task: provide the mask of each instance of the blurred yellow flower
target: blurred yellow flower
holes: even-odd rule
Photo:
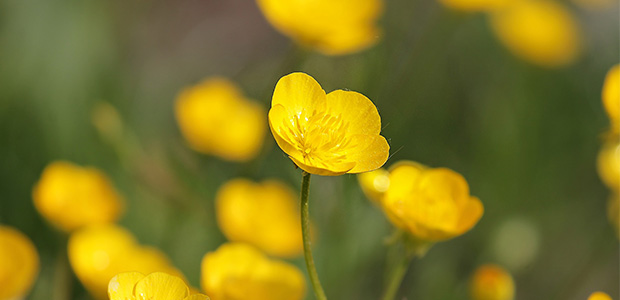
[[[532,63],[547,67],[558,67],[572,63],[580,53],[581,47],[581,40],[579,27],[574,17],[563,5],[551,0],[523,0],[515,2],[505,9],[501,9],[493,12],[490,19],[492,27],[500,40],[513,54]]]
[[[0,300],[23,299],[29,291],[37,276],[39,268],[39,258],[36,249],[30,239],[22,233],[12,227],[0,225]]]
[[[41,215],[55,226],[65,231],[71,231],[90,224],[114,222],[118,219],[123,209],[123,202],[121,197],[116,191],[107,176],[96,168],[90,167],[81,167],[68,162],[58,161],[49,164],[44,170],[39,181],[33,189],[33,197],[35,206]]]
[[[301,45],[315,49],[327,55],[341,55],[356,52],[375,44],[379,37],[381,31],[376,27],[376,22],[382,12],[383,0],[257,0],[258,5],[267,19],[277,30],[291,38]]]
[[[475,272],[471,280],[470,285],[471,296],[472,300],[513,300],[515,292],[515,285],[512,277],[509,272],[497,265],[487,264],[479,267]]]
[[[476,224],[483,214],[483,206],[479,199],[470,195],[467,182],[461,175],[447,168],[429,168],[413,162],[399,162],[390,172],[389,178],[390,184],[383,198],[383,207],[386,214],[395,226],[404,230],[418,240],[426,242],[432,242],[449,239],[467,232]]]
[[[139,300],[210,300],[205,294],[191,294],[189,289],[182,278],[161,272],[152,273],[146,276],[138,272],[121,273],[115,276],[109,281],[108,288],[108,295],[110,300],[128,300],[132,299]]]
[[[602,94],[602,99],[604,107],[609,117],[611,124],[612,131],[616,136],[620,131],[620,64],[617,64],[609,70],[606,76],[603,87]]]
[[[598,171],[599,175],[604,183],[612,190],[618,192],[620,191],[620,143],[616,137],[615,141],[611,141],[611,140],[604,144],[602,149],[600,150],[597,161]]]
[[[215,251],[206,254],[202,261],[202,274],[201,285],[204,291],[214,300],[236,300],[241,299],[264,300],[300,300],[304,298],[305,292],[305,279],[300,271],[294,266],[281,261],[271,260],[264,256],[260,251],[249,245],[236,243],[229,243],[221,246]]]
[[[607,294],[603,292],[594,292],[589,296],[587,300],[612,300],[612,298]]]
[[[220,228],[229,241],[249,243],[274,256],[293,257],[302,253],[303,247],[300,223],[300,212],[296,194],[288,187],[279,181],[269,180],[258,184],[245,179],[235,179],[222,186],[217,193],[216,200],[217,220]]]
[[[183,278],[182,274],[174,268],[166,256],[160,251],[151,247],[141,246],[130,232],[119,226],[111,224],[86,227],[73,233],[70,237],[68,245],[68,254],[70,263],[77,277],[91,294],[97,299],[105,299],[108,283],[112,277],[119,273],[131,271],[141,272],[145,274],[161,271]]]
[[[205,154],[214,155],[230,161],[247,161],[255,157],[259,152],[263,144],[266,128],[265,112],[264,108],[252,100],[245,98],[239,88],[232,82],[224,78],[215,77],[206,79],[197,85],[183,90],[177,97],[175,107],[176,116],[181,132],[192,149]]]
[[[269,112],[269,122],[272,133],[277,143],[296,165],[305,171],[312,174],[333,176],[348,173],[359,173],[377,169],[385,163],[389,154],[389,146],[385,138],[380,135],[381,121],[377,109],[369,99],[358,92],[338,90],[326,94],[319,84],[309,75],[302,73],[292,73],[281,78],[276,85],[272,100],[272,106]]]
[[[389,172],[386,170],[381,168],[376,170],[369,172],[362,173],[357,175],[358,181],[362,190],[366,196],[376,204],[381,204],[381,199],[388,188],[390,183],[389,178]]]

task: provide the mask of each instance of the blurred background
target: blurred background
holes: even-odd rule
[[[50,299],[51,290],[68,289],[61,294],[71,299],[91,299],[83,286],[63,264],[66,236],[49,225],[33,206],[32,191],[46,165],[55,160],[67,160],[79,165],[94,166],[106,173],[126,203],[126,211],[118,223],[132,231],[140,243],[161,249],[194,286],[199,286],[201,257],[226,241],[215,221],[214,197],[219,186],[239,175],[254,180],[277,178],[299,191],[301,174],[277,146],[268,132],[260,158],[246,163],[230,162],[189,149],[175,120],[174,104],[179,91],[211,76],[224,76],[237,83],[245,95],[268,109],[276,80],[292,71],[303,71],[315,77],[325,90],[347,89],[363,93],[375,103],[382,117],[383,133],[392,147],[387,166],[407,158],[434,167],[448,167],[464,175],[472,191],[485,205],[485,214],[473,230],[458,238],[437,244],[423,259],[415,259],[400,291],[410,299],[467,299],[469,277],[479,264],[500,263],[514,275],[517,299],[584,299],[597,289],[619,298],[619,252],[617,235],[606,216],[609,191],[597,176],[596,159],[610,123],[601,104],[601,91],[606,72],[619,61],[619,11],[617,2],[594,6],[581,2],[560,2],[574,17],[581,33],[581,52],[573,61],[560,67],[541,66],[513,55],[494,33],[487,14],[455,10],[431,0],[388,0],[378,21],[382,33],[377,45],[350,55],[330,56],[300,48],[268,23],[255,2],[240,0],[214,1],[209,0],[145,1],[5,0],[0,2],[0,223],[15,227],[32,239],[40,256],[40,272],[28,299]],[[311,212],[316,228],[315,259],[326,293],[332,299],[378,299],[382,290],[387,250],[383,240],[393,231],[384,214],[366,199],[354,174],[335,177],[314,176],[310,194]],[[93,112],[104,101],[117,110],[125,131],[122,142],[112,143],[93,125]],[[302,257],[290,261],[304,269]],[[56,281],[63,273],[66,279],[61,288]],[[315,299],[309,290],[306,299]]]

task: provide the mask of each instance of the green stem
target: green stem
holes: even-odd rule
[[[301,220],[304,254],[306,265],[310,280],[312,284],[315,295],[318,300],[325,300],[327,299],[324,291],[320,283],[313,259],[311,248],[311,243],[309,223],[309,209],[308,200],[310,180],[311,174],[304,171],[302,173],[301,202]]]
[[[395,297],[401,284],[403,279],[414,256],[409,253],[404,253],[401,259],[396,266],[394,266],[392,270],[388,281],[386,289],[381,299],[384,300],[393,300]]]

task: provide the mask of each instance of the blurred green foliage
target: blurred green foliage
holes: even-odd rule
[[[128,210],[120,223],[132,230],[142,243],[157,246],[167,253],[194,285],[198,286],[201,257],[225,241],[215,222],[213,199],[218,186],[237,175],[256,179],[276,177],[299,189],[301,175],[277,147],[269,134],[261,160],[246,164],[229,163],[188,150],[174,121],[173,104],[177,91],[210,75],[228,76],[240,84],[248,95],[268,107],[276,80],[291,71],[303,71],[315,77],[327,91],[342,87],[363,93],[378,106],[392,153],[386,166],[405,158],[432,166],[450,167],[466,177],[472,191],[485,204],[485,213],[479,224],[464,236],[436,245],[423,259],[415,260],[400,291],[411,299],[466,299],[468,278],[479,263],[500,262],[493,247],[498,229],[509,220],[521,220],[532,227],[539,245],[532,261],[514,272],[518,299],[584,299],[596,289],[619,295],[618,241],[605,213],[608,193],[596,175],[595,160],[607,123],[599,96],[605,72],[619,60],[618,4],[604,11],[589,11],[566,2],[577,15],[585,37],[586,51],[574,65],[556,70],[543,69],[516,59],[502,47],[491,33],[484,15],[455,13],[430,0],[388,0],[382,22],[384,34],[379,45],[361,53],[342,57],[328,57],[298,49],[266,23],[253,1],[145,1],[7,0],[0,2],[0,222],[14,226],[32,238],[41,256],[41,273],[29,299],[49,299],[51,291],[61,288],[56,281],[66,238],[46,224],[33,208],[31,190],[47,162],[60,159],[99,167],[109,174],[127,201]],[[310,195],[311,211],[318,233],[314,257],[328,296],[334,299],[377,299],[380,295],[388,250],[383,241],[392,231],[383,214],[362,195],[354,175],[335,177],[314,176]],[[118,109],[129,132],[125,146],[134,150],[119,150],[100,138],[91,122],[91,111],[98,101],[108,101]],[[90,298],[75,278],[69,276],[72,299]],[[302,258],[293,262],[302,267]]]

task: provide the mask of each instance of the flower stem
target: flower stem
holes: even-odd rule
[[[402,256],[400,261],[392,268],[391,273],[387,282],[387,286],[381,300],[393,300],[395,297],[401,284],[403,279],[414,256],[409,253],[404,253]]]
[[[310,180],[311,174],[304,171],[302,173],[301,202],[301,220],[304,254],[306,265],[309,276],[315,295],[318,300],[325,300],[327,299],[324,291],[320,283],[313,259],[311,248],[311,243],[309,223],[309,209],[308,200]]]

